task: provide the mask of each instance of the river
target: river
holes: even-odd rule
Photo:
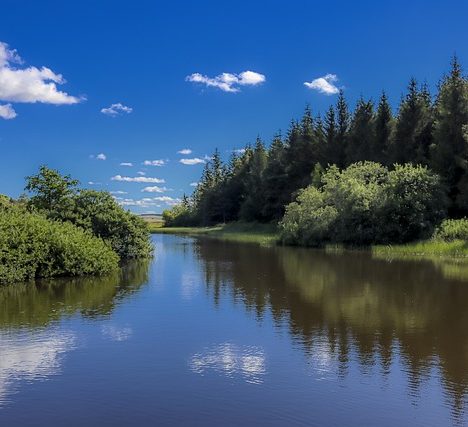
[[[335,253],[299,248],[268,247],[181,236],[154,235],[156,257],[148,262],[132,262],[110,277],[53,280],[0,288],[0,426],[113,426],[435,426],[468,425],[468,265],[456,262],[373,259],[370,254],[355,252]]]

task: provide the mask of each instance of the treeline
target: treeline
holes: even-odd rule
[[[0,283],[8,283],[47,277],[66,276],[76,276],[88,274],[104,274],[116,269],[122,259],[150,257],[153,249],[150,240],[147,225],[141,218],[123,209],[108,192],[83,189],[79,187],[79,182],[68,176],[63,176],[57,171],[43,166],[37,175],[28,177],[25,189],[30,194],[15,201],[0,194]]]
[[[344,96],[340,91],[336,105],[330,106],[323,117],[314,117],[308,106],[300,121],[293,120],[285,136],[278,133],[268,148],[259,137],[253,146],[248,146],[240,153],[233,153],[226,164],[222,160],[217,149],[206,166],[192,198],[184,197],[182,204],[163,214],[167,225],[202,225],[239,220],[267,222],[278,221],[283,217],[286,205],[295,200],[300,190],[310,185],[320,187],[322,174],[329,166],[334,165],[342,170],[357,162],[373,161],[393,170],[395,164],[410,164],[423,166],[439,175],[448,197],[448,212],[451,217],[468,215],[468,79],[463,75],[458,59],[454,58],[451,65],[451,71],[441,79],[435,96],[431,95],[426,84],[419,85],[414,78],[410,80],[407,92],[402,98],[396,114],[392,113],[386,94],[382,94],[377,104],[361,97],[351,112]]]

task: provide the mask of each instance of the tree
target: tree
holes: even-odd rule
[[[290,201],[290,195],[287,191],[288,187],[285,160],[285,149],[279,132],[274,138],[269,150],[266,167],[263,174],[264,205],[262,209],[262,213],[266,221],[278,220],[284,215],[284,205]]]
[[[360,161],[371,159],[372,155],[371,151],[374,138],[374,134],[373,121],[374,119],[373,104],[371,100],[366,101],[361,97],[357,104],[351,123],[348,137],[348,141],[346,153],[347,164],[351,164]]]
[[[335,164],[339,167],[344,167],[346,162],[346,150],[349,126],[349,116],[348,106],[345,99],[343,90],[340,90],[338,98],[336,107],[337,113],[337,133],[333,149],[332,151],[331,164]]]
[[[452,201],[452,211],[456,206],[464,213],[468,212],[465,193],[467,189],[466,184],[468,180],[466,177],[468,166],[467,142],[464,135],[465,127],[468,123],[468,81],[462,74],[462,70],[457,58],[455,56],[452,61],[452,68],[450,74],[443,79],[441,83],[435,105],[434,142],[432,149],[432,164],[434,168],[444,179],[449,189],[449,195]]]
[[[72,214],[74,201],[73,198],[78,191],[79,180],[72,179],[70,175],[66,175],[62,176],[57,170],[51,169],[44,165],[40,167],[38,174],[26,177],[26,183],[25,190],[29,192],[32,196],[29,201],[29,206],[42,212],[46,212],[49,218],[64,220],[69,219]]]
[[[374,133],[374,137],[372,141],[370,161],[371,160],[385,164],[388,164],[388,154],[390,146],[394,123],[393,116],[386,94],[383,92],[380,98],[375,118]]]
[[[400,104],[395,129],[395,134],[390,152],[390,159],[391,163],[399,163],[428,164],[428,153],[431,142],[431,137],[433,122],[433,114],[430,96],[425,86],[419,91],[416,80],[413,77],[410,81],[407,94]]]
[[[248,221],[261,221],[265,219],[262,214],[264,205],[265,195],[263,189],[263,174],[267,164],[267,153],[264,144],[258,136],[256,142],[250,162],[247,176],[246,197],[241,207],[240,214],[241,219]]]

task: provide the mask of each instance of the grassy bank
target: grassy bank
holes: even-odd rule
[[[150,229],[152,233],[182,234],[187,235],[212,237],[216,239],[259,244],[267,246],[276,244],[279,239],[278,231],[276,225],[270,224],[246,223],[230,223],[232,224],[221,225],[210,227],[155,227]]]
[[[462,258],[468,258],[468,242],[464,240],[445,241],[439,240],[428,240],[400,245],[372,246],[372,254],[379,257],[400,258],[415,258],[419,257],[428,258],[439,257]]]

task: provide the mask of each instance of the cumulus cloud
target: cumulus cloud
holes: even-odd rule
[[[111,180],[116,181],[123,182],[127,182],[148,183],[165,183],[165,180],[163,179],[148,177],[141,176],[137,177],[130,177],[118,175],[111,177]]]
[[[240,90],[239,86],[246,86],[248,85],[253,86],[261,84],[266,81],[265,75],[252,71],[247,70],[239,74],[227,73],[223,73],[212,78],[198,73],[194,73],[186,77],[186,81],[203,84],[209,87],[214,87],[226,92],[239,92]]]
[[[339,88],[335,84],[338,80],[337,75],[333,74],[326,74],[325,76],[321,77],[315,79],[310,82],[304,82],[304,84],[307,88],[315,90],[326,95],[333,95],[339,93]]]
[[[198,182],[193,182],[189,184],[189,185],[193,187],[197,187],[198,186]]]
[[[7,104],[3,105],[0,105],[0,118],[2,118],[6,120],[14,119],[17,115],[11,104]]]
[[[177,198],[173,198],[168,196],[159,196],[157,197],[148,197],[140,199],[136,199],[128,198],[118,200],[118,203],[123,206],[136,207],[144,208],[153,207],[160,207],[162,203],[171,206],[181,203],[181,199]]]
[[[203,159],[199,158],[183,158],[179,160],[179,162],[185,165],[193,165],[205,163],[207,162]]]
[[[124,162],[120,163],[120,166],[133,167],[133,163],[129,162]]]
[[[145,160],[143,163],[143,165],[148,166],[155,166],[160,167],[165,165],[166,164],[166,160],[160,159],[158,160]]]
[[[128,194],[127,192],[119,190],[115,191],[110,191],[111,194],[118,195]]]
[[[149,186],[147,187],[146,187],[141,190],[142,192],[159,193],[163,193],[171,190],[165,187],[153,186]]]
[[[67,83],[61,74],[57,74],[47,67],[43,67],[39,68],[32,66],[20,68],[23,62],[16,50],[10,48],[8,44],[0,41],[0,101],[4,101],[16,103],[42,103],[58,105],[73,104],[80,102],[83,98],[75,97],[57,89],[57,85]],[[13,119],[17,115],[10,104],[0,106],[0,117],[7,119]]]
[[[185,148],[180,150],[176,153],[180,154],[185,155],[190,155],[192,152],[192,150],[188,148]]]
[[[138,171],[137,174],[141,176],[145,176],[146,174],[146,172],[142,171]]]
[[[101,153],[97,155],[96,158],[98,160],[106,160],[107,157],[106,156],[104,153]]]
[[[126,106],[121,103],[114,103],[116,104],[111,104],[111,106],[106,108],[101,108],[101,113],[113,117],[120,115],[124,113],[129,114],[133,111],[133,108]]]

